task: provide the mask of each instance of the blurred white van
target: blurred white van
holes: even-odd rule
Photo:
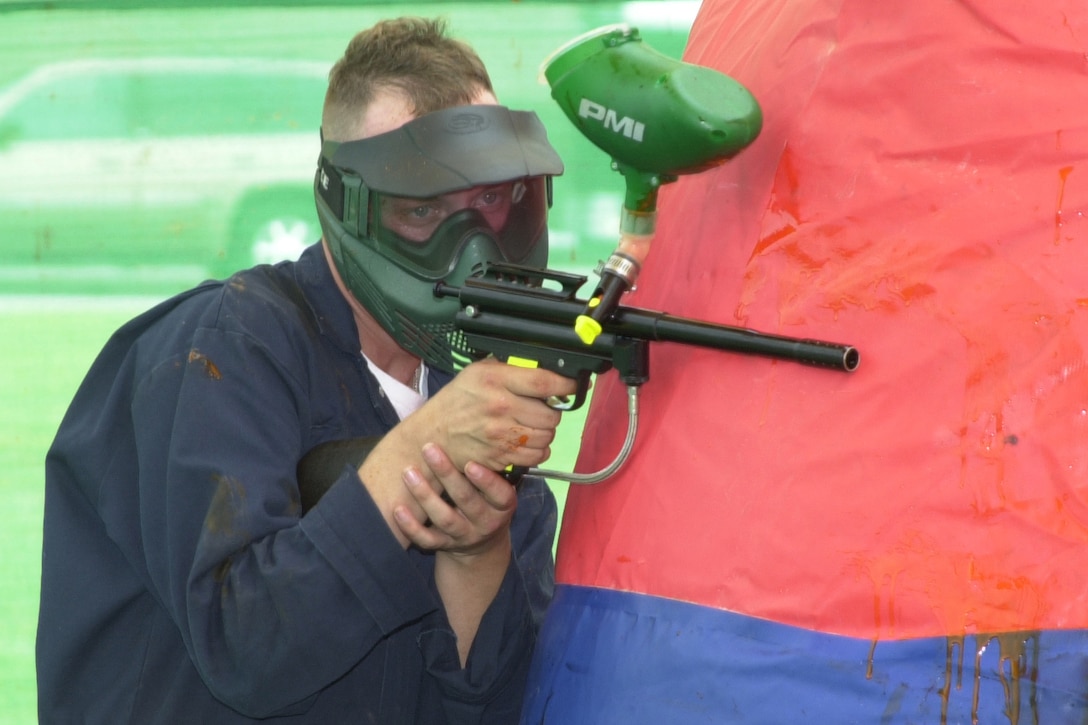
[[[73,277],[131,273],[132,266],[174,269],[181,276],[223,275],[250,264],[292,257],[320,236],[310,188],[319,148],[320,114],[329,66],[323,62],[202,58],[142,58],[85,60],[43,65],[0,92],[0,290],[21,275],[64,274]]]

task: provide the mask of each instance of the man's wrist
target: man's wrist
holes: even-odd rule
[[[436,556],[446,560],[451,564],[461,569],[468,570],[478,569],[484,567],[493,567],[498,564],[505,566],[509,561],[512,551],[512,546],[509,528],[501,534],[475,547],[465,550],[437,550]]]

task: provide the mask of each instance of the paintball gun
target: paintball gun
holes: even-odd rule
[[[638,425],[638,390],[649,378],[649,342],[671,342],[780,359],[847,372],[856,370],[861,354],[851,345],[765,334],[755,331],[618,305],[602,323],[601,332],[587,344],[574,329],[575,320],[582,314],[587,302],[576,297],[577,290],[587,281],[586,276],[509,264],[494,264],[479,276],[467,279],[461,288],[439,282],[434,289],[437,297],[457,297],[461,308],[455,324],[469,346],[513,364],[549,369],[577,381],[577,392],[572,400],[549,402],[554,408],[566,411],[578,409],[585,401],[593,375],[615,369],[628,390],[628,431],[620,452],[609,466],[592,474],[579,474],[533,468],[515,468],[505,473],[512,482],[527,474],[584,484],[602,481],[620,468],[633,447]]]

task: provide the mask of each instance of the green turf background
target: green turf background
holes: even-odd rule
[[[36,722],[33,652],[39,589],[44,455],[66,406],[98,350],[114,328],[184,284],[134,272],[129,277],[92,287],[57,288],[47,295],[0,289],[0,411],[0,500],[6,503],[0,560],[0,724]],[[380,18],[404,12],[408,4],[329,1],[321,4],[290,2],[15,2],[0,0],[0,88],[45,61],[102,56],[134,56],[157,54],[270,54],[286,58],[336,58],[353,32]],[[500,98],[513,94],[539,113],[550,129],[567,123],[536,78],[538,63],[560,44],[588,30],[635,16],[654,19],[665,30],[648,32],[658,50],[679,56],[696,3],[665,0],[654,2],[558,2],[497,0],[490,2],[438,2],[410,4],[413,14],[447,16],[455,33],[476,45],[493,73]],[[599,150],[568,134],[558,134],[568,173],[557,182],[556,218],[567,224],[582,223],[564,211],[563,200],[603,186],[621,194],[623,185]],[[570,470],[576,457],[585,410],[566,415],[548,468]],[[582,267],[591,255],[573,256],[550,261],[557,268]],[[566,486],[554,486],[562,504]],[[0,256],[8,241],[0,234]],[[125,233],[122,228],[100,233]]]

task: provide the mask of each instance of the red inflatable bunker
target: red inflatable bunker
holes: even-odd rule
[[[662,189],[657,234],[637,289],[624,303],[778,334],[855,344],[862,356],[854,374],[668,344],[653,346],[635,454],[617,476],[569,493],[558,549],[558,592],[537,649],[524,723],[732,722],[1063,723],[1088,718],[1088,347],[1088,4],[1081,0],[914,0],[905,3],[837,0],[705,0],[694,25],[684,60],[721,70],[751,89],[764,111],[764,129],[755,143],[723,167],[678,180]],[[600,470],[619,449],[626,426],[626,392],[613,375],[597,381],[578,470]]]

